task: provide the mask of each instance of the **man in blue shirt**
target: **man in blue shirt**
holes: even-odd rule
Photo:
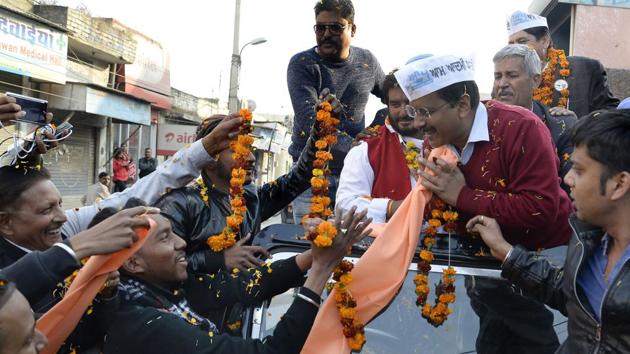
[[[475,216],[467,225],[469,231],[479,233],[491,249],[492,255],[502,261],[502,276],[521,288],[529,295],[564,313],[568,318],[568,340],[558,349],[557,353],[588,353],[611,352],[630,353],[630,255],[630,156],[627,152],[630,148],[630,110],[610,110],[603,112],[595,112],[579,121],[572,133],[572,138],[575,148],[571,158],[573,166],[563,180],[570,188],[576,212],[569,220],[574,232],[568,247],[566,260],[563,267],[555,267],[545,260],[519,246],[513,246],[506,242],[496,221],[485,216]]]
[[[336,97],[340,120],[338,142],[332,149],[333,159],[330,163],[331,172],[329,189],[333,207],[339,177],[344,159],[352,144],[353,139],[365,126],[364,110],[370,94],[382,97],[381,86],[384,74],[377,60],[369,50],[351,46],[350,43],[356,32],[354,21],[354,8],[351,0],[320,0],[315,6],[316,23],[314,29],[316,36],[317,46],[294,55],[290,61],[287,74],[288,86],[295,115],[293,127],[292,143],[288,151],[296,162],[304,147],[315,119],[317,99],[329,92]],[[308,214],[312,195],[310,188],[293,202],[294,221],[299,224],[304,215]]]

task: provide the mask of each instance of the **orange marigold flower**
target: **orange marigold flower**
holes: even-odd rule
[[[424,305],[422,309],[422,315],[426,317],[430,316],[432,307],[431,306],[431,305],[427,303],[427,304]]]
[[[451,266],[449,266],[443,270],[443,275],[447,276],[451,276],[456,274],[456,269]]]
[[[336,135],[326,135],[324,138],[325,141],[330,145],[335,145],[337,143],[337,139]]]
[[[444,303],[454,303],[456,298],[456,297],[454,294],[450,293],[446,293],[439,296],[439,302]]]
[[[237,229],[241,224],[243,220],[243,217],[233,215],[231,216],[226,217],[226,222],[229,227],[233,229]]]
[[[239,114],[243,119],[247,120],[251,119],[253,115],[251,110],[250,112],[250,110],[246,108],[243,108],[239,110]]]
[[[453,211],[444,211],[444,213],[442,215],[444,221],[449,222],[455,222],[458,218],[458,213]]]
[[[434,207],[437,209],[444,209],[445,207],[446,206],[444,201],[438,198],[434,200]]]
[[[351,274],[347,273],[346,273],[341,276],[339,281],[343,284],[347,286],[348,285],[352,282],[352,278]]]
[[[324,161],[329,161],[333,159],[333,157],[331,153],[327,151],[317,151],[315,155],[317,159],[320,159]]]
[[[320,150],[324,149],[328,146],[328,142],[325,140],[319,139],[321,140],[317,140],[315,143],[316,148]]]
[[[328,111],[326,112],[331,112],[332,110],[332,106],[330,102],[326,101],[325,101],[320,104],[321,110]]]
[[[425,261],[428,262],[432,262],[433,260],[433,253],[429,251],[425,250],[421,250],[420,254],[420,258]]]
[[[433,209],[431,212],[431,214],[432,218],[437,219],[442,217],[442,212],[441,210]]]
[[[324,207],[322,204],[318,203],[312,203],[311,205],[310,212],[313,213],[319,214],[323,212],[324,211]]]
[[[354,319],[356,316],[356,310],[355,308],[343,307],[339,310],[341,318],[350,319]]]
[[[252,136],[248,135],[238,135],[237,142],[242,145],[246,145],[248,146],[254,143],[254,139]]]
[[[429,219],[428,222],[429,226],[432,227],[438,227],[442,225],[441,221],[438,219]]]
[[[318,235],[313,242],[314,242],[315,246],[323,248],[328,247],[330,247],[332,244],[332,239],[328,237],[323,237],[325,236]]]
[[[235,168],[237,169],[232,169],[231,173],[231,177],[236,178],[244,178],[246,175],[246,171],[242,168]]]
[[[320,189],[324,187],[326,183],[325,184],[326,180],[324,179],[314,177],[312,178],[311,179],[311,186],[316,189]]]
[[[416,294],[428,294],[430,291],[430,289],[428,285],[425,285],[424,284],[416,286],[415,290]]]
[[[414,277],[414,282],[417,283],[426,283],[428,282],[428,278],[427,275],[421,274],[416,274],[415,279]]]
[[[432,237],[425,237],[423,241],[423,244],[428,248],[430,248],[437,243],[436,239]]]
[[[319,110],[316,114],[316,119],[319,121],[325,121],[330,119],[331,117],[331,113],[324,110]]]
[[[337,231],[335,227],[331,222],[325,221],[321,223],[320,223],[317,228],[319,234],[328,237],[333,238],[337,235]]]
[[[361,351],[362,348],[365,342],[365,337],[363,333],[357,332],[354,337],[348,339],[348,343],[351,350],[356,351]]]
[[[560,75],[566,77],[570,75],[570,71],[567,69],[561,69],[559,72]]]

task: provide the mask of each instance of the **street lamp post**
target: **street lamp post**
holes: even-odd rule
[[[244,44],[239,51],[240,10],[240,6],[241,0],[236,0],[234,29],[233,50],[231,62],[230,81],[229,89],[228,108],[230,112],[237,112],[239,107],[238,100],[239,77],[241,62],[241,55],[244,49],[249,45],[256,45],[264,43],[268,40],[263,37],[256,38]]]

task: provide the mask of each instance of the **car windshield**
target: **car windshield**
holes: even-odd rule
[[[484,336],[502,335],[497,333],[480,332],[479,312],[496,310],[495,318],[498,322],[504,314],[500,309],[505,308],[503,298],[514,295],[519,296],[517,290],[508,286],[503,287],[507,283],[499,279],[500,274],[498,270],[464,267],[457,267],[456,284],[456,302],[448,306],[454,311],[442,326],[435,328],[422,318],[420,310],[416,305],[416,297],[413,280],[416,273],[416,266],[412,263],[400,291],[387,308],[365,327],[366,343],[361,353],[476,353],[476,341],[480,333]],[[515,318],[504,320],[504,326],[517,325],[526,329],[528,322],[535,329],[531,335],[543,335],[545,331],[538,326],[542,318],[549,318],[549,330],[555,332],[560,343],[566,339],[566,318],[557,311],[546,308],[534,301],[526,301],[518,306],[523,311],[514,311]],[[293,289],[273,298],[269,304],[265,304],[254,311],[253,328],[252,337],[261,338],[271,335],[282,315],[286,312],[293,300]],[[433,264],[429,279],[432,288],[439,282],[443,266]],[[282,252],[274,255],[274,260],[286,258],[296,253]],[[428,302],[433,303],[435,294],[431,293]],[[357,258],[347,258],[353,262]],[[489,301],[492,306],[486,306]],[[326,290],[323,297],[327,295]]]

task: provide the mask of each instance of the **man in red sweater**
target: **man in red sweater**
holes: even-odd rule
[[[496,101],[480,102],[477,86],[473,78],[472,61],[458,56],[445,55],[425,57],[408,63],[395,74],[410,102],[407,108],[410,116],[423,118],[426,123],[425,130],[431,147],[446,145],[459,156],[458,166],[451,166],[441,159],[431,161],[421,160],[434,174],[420,172],[423,185],[460,212],[460,221],[464,222],[474,215],[489,215],[497,220],[509,242],[521,244],[531,250],[566,245],[571,234],[568,218],[572,208],[569,198],[561,189],[558,174],[559,162],[549,133],[543,122],[530,111],[521,107],[506,105]],[[502,281],[485,279],[480,289],[478,280],[467,285],[472,304],[480,318],[480,331],[477,340],[477,351],[481,353],[552,353],[559,344],[552,327],[553,316],[542,304],[516,294]]]

